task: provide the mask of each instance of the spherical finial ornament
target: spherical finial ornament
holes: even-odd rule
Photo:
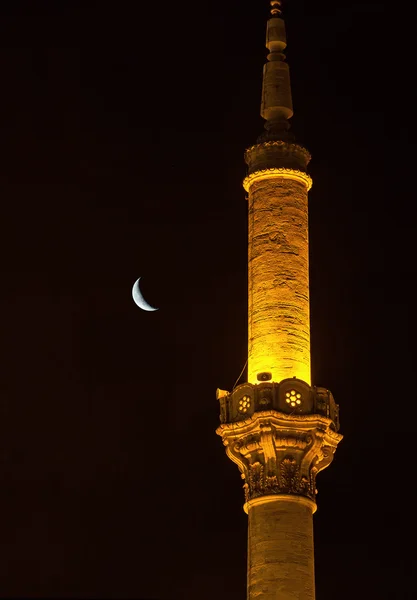
[[[282,0],[270,0],[271,9],[271,13],[272,17],[280,17],[282,13]]]

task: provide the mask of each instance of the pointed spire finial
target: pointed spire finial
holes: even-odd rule
[[[266,132],[262,137],[273,139],[288,139],[289,121],[293,114],[289,69],[284,52],[287,45],[285,25],[282,15],[282,8],[283,0],[270,0],[270,9],[271,15],[267,23],[266,47],[270,50],[267,58],[268,62],[264,65],[261,115],[266,121],[265,126]]]

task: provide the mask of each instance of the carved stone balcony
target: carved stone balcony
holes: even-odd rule
[[[221,424],[216,432],[221,436],[229,458],[237,464],[243,478],[246,502],[261,496],[278,495],[304,496],[314,502],[316,494],[316,474],[331,464],[337,445],[342,438],[339,432],[339,410],[331,393],[327,389],[308,386],[305,382],[294,379],[286,379],[279,383],[242,384],[231,393],[217,391],[221,409]]]

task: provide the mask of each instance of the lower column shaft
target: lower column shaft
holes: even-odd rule
[[[254,504],[248,503],[248,567],[247,600],[315,600],[314,571],[313,523],[312,508],[297,497],[293,499],[278,499],[260,504],[261,498]]]

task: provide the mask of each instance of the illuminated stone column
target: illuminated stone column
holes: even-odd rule
[[[248,516],[248,553],[247,600],[315,600],[314,574],[313,514],[316,509],[316,474],[329,465],[340,439],[338,407],[329,389],[311,386],[310,357],[308,211],[308,192],[313,182],[306,171],[310,158],[308,150],[295,143],[290,133],[288,120],[293,116],[289,69],[285,61],[286,36],[280,0],[271,0],[271,15],[267,27],[268,62],[264,69],[261,110],[266,130],[244,154],[248,172],[243,184],[247,193],[249,226],[248,255],[248,381],[229,392],[217,389],[221,424],[216,432],[221,436],[229,458],[236,463],[244,481],[245,501],[244,508]]]
[[[308,191],[313,183],[306,172],[310,157],[308,151],[293,141],[289,131],[289,120],[293,115],[293,111],[289,69],[284,52],[287,45],[285,24],[281,16],[280,0],[271,0],[271,17],[267,22],[266,45],[269,51],[268,62],[264,65],[261,111],[266,131],[244,155],[249,171],[243,185],[248,193],[249,238],[248,243],[248,299],[249,303],[248,320],[248,382],[270,379],[277,382],[288,377],[296,377],[310,384],[310,328],[309,305]]]
[[[256,498],[248,502],[245,507],[248,514],[248,597],[268,600],[301,598],[311,600],[315,599],[314,572],[313,521],[312,515],[315,510],[315,503],[306,498],[288,495],[289,496],[267,496]]]
[[[296,377],[310,384],[310,327],[309,304],[308,191],[311,186],[311,178],[304,172],[310,158],[307,151],[300,146],[282,141],[269,141],[252,147],[244,155],[250,171],[243,185],[248,193],[248,209],[249,229],[248,254],[248,381],[256,383],[258,374],[270,372],[272,380],[277,382],[289,377]]]

